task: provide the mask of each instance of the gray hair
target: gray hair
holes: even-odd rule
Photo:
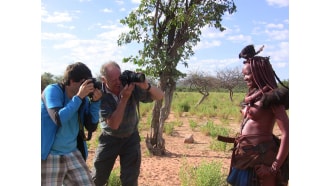
[[[107,73],[106,68],[109,67],[115,67],[119,69],[119,70],[121,69],[119,65],[114,61],[109,60],[111,61],[104,63],[101,67],[100,72],[101,76],[105,76],[104,77],[108,74],[105,73]]]

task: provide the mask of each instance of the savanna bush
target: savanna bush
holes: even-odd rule
[[[184,162],[179,171],[179,177],[181,182],[181,186],[226,186],[228,185],[226,181],[226,175],[223,171],[221,162],[217,161],[205,162],[204,160],[200,165],[196,166],[189,165],[187,162]]]

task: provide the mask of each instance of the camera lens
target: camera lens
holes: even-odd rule
[[[121,81],[123,86],[127,85],[125,84],[130,84],[132,82],[144,82],[145,80],[145,74],[141,73],[136,73],[132,71],[126,70],[119,76],[120,81]]]
[[[145,75],[141,73],[136,73],[135,75],[134,82],[144,82],[145,80]]]

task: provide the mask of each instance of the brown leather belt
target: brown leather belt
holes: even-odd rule
[[[234,143],[235,142],[235,138],[222,136],[220,135],[218,135],[217,140],[220,141],[228,143]]]

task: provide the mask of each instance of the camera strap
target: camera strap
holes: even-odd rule
[[[138,114],[138,118],[140,121],[141,116],[140,115],[139,102],[140,101],[135,98],[135,94],[133,94],[133,98],[136,103]]]
[[[42,100],[46,108],[49,115],[55,124],[59,127],[61,127],[61,123],[60,118],[58,113],[60,109],[61,108],[57,108],[49,109],[45,100],[45,97],[44,92],[42,92],[41,97]],[[64,107],[65,97],[64,93],[64,89],[62,85],[63,84],[58,83],[58,85],[61,89],[63,93],[63,100],[62,107]]]
[[[78,117],[79,129],[79,134],[77,135],[79,135],[84,139],[82,140],[87,141],[87,137],[85,135],[83,122],[82,124],[81,119],[78,113]]]

